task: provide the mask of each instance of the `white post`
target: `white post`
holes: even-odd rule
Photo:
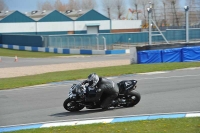
[[[107,50],[106,45],[106,39],[103,35],[102,37],[104,40],[104,50]]]
[[[80,37],[81,42],[81,46],[79,46],[83,49],[82,37]]]
[[[96,37],[97,41],[97,50],[99,50],[99,35],[98,33]]]
[[[132,47],[131,49],[130,47],[130,63],[133,64],[137,64],[137,51],[136,47]]]
[[[98,37],[96,37],[97,41],[97,50],[99,50],[99,41]]]
[[[189,6],[184,6],[185,12],[186,16],[185,14],[186,18],[186,42],[189,43]]]
[[[74,46],[73,46],[75,49],[75,37],[73,37],[74,39]]]

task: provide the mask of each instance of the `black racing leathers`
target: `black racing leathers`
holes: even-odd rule
[[[118,96],[119,90],[118,85],[111,80],[108,80],[110,79],[100,77],[99,80],[99,81],[95,87],[96,91],[97,91],[95,99],[94,98],[90,99],[91,98],[86,98],[86,101],[96,101],[100,99],[101,97],[105,98],[100,100],[102,100],[101,104],[101,108],[106,109],[111,105],[113,100]]]

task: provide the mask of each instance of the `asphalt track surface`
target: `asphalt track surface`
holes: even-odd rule
[[[72,63],[90,62],[101,61],[117,60],[130,59],[130,54],[125,54],[121,55],[87,55],[83,56],[79,55],[75,56],[64,56],[60,57],[42,58],[19,58],[18,56],[18,62],[14,62],[15,58],[13,57],[1,57],[2,62],[0,62],[0,68],[16,67],[29,66],[46,65],[55,64]]]
[[[200,69],[187,69],[183,70],[179,70],[166,72],[154,73],[141,74],[131,75],[125,75],[118,77],[109,77],[114,81],[118,82],[125,79],[134,79],[138,80],[137,89],[141,94],[141,100],[139,104],[134,107],[130,108],[119,108],[111,110],[105,111],[101,111],[100,109],[92,110],[83,109],[82,111],[76,112],[69,112],[64,109],[62,105],[64,101],[67,97],[70,86],[79,81],[70,81],[55,83],[48,84],[44,86],[38,86],[28,87],[10,90],[4,90],[0,91],[0,126],[16,125],[20,124],[37,123],[53,121],[70,120],[89,118],[110,117],[115,116],[138,115],[160,113],[185,112],[200,111],[200,105],[199,107],[200,99]]]

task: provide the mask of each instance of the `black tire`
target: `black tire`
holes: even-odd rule
[[[127,93],[127,95],[126,102],[127,100],[126,104],[122,105],[125,107],[132,107],[139,103],[139,102],[141,98],[141,97],[140,93],[135,90],[133,90]]]
[[[71,112],[73,112],[81,110],[86,106],[82,105],[81,105],[75,101],[74,101],[69,98],[65,100],[63,104],[63,107],[67,110]],[[71,105],[70,106],[70,104],[71,104]]]

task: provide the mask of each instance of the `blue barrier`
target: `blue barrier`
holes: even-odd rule
[[[140,51],[136,54],[138,54],[138,62],[139,64],[152,63],[161,63],[162,62],[161,51],[162,50],[148,50],[146,51]]]
[[[198,47],[183,47],[182,49],[183,53],[182,51],[183,55],[183,61],[185,62],[196,61],[200,61],[200,46],[196,46]]]
[[[174,48],[172,49],[166,49],[162,50],[162,61],[165,62],[182,62],[182,48]]]
[[[192,47],[174,48],[170,49],[156,50],[152,50],[140,51],[137,53],[138,59],[138,64],[153,63],[170,62],[185,62],[200,61],[200,46],[195,46],[197,47]]]

